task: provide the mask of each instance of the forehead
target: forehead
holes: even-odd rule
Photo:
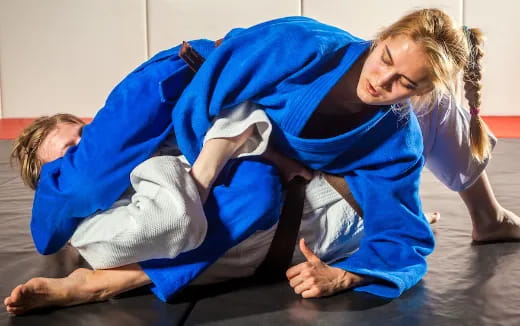
[[[66,122],[58,122],[54,128],[52,128],[42,140],[40,145],[37,151],[37,156],[41,159],[45,158],[58,147],[69,141],[71,138],[75,137],[79,130],[82,126],[81,124]]]
[[[45,138],[44,141],[48,139],[67,137],[67,136],[75,134],[78,129],[81,128],[82,125],[76,123],[66,122],[59,122],[54,126],[56,127],[52,128]]]
[[[397,35],[399,36],[390,37],[379,42],[378,46],[381,50],[386,52],[388,50],[392,58],[393,63],[399,72],[416,81],[417,83],[428,79],[429,75],[430,66],[427,54],[422,44],[413,40],[406,36],[402,35]]]

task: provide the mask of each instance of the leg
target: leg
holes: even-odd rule
[[[472,219],[473,227],[472,237],[476,241],[486,241],[520,240],[520,217],[508,210],[502,207],[495,197],[486,173],[484,171],[473,185],[459,194],[465,203]]]
[[[106,300],[118,294],[149,284],[150,280],[137,264],[132,264],[112,269],[102,270],[92,270],[81,268],[76,270],[64,278],[33,278],[24,284],[20,285],[13,289],[9,297],[4,300],[7,312],[18,315],[38,308],[51,307],[62,307]]]

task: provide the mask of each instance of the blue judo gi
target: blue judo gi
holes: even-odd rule
[[[131,73],[110,95],[105,106],[84,130],[81,143],[67,152],[65,156],[44,166],[35,197],[31,227],[35,244],[42,254],[55,252],[69,239],[81,219],[99,210],[107,209],[129,185],[128,176],[135,166],[150,156],[173,128],[181,151],[192,164],[202,148],[202,140],[214,117],[221,112],[247,100],[262,105],[273,124],[272,144],[280,151],[312,168],[345,176],[364,213],[365,236],[358,251],[348,259],[336,262],[333,266],[382,280],[356,289],[387,297],[396,297],[419,281],[426,272],[427,266],[425,258],[434,248],[433,236],[422,211],[418,193],[419,177],[423,162],[421,133],[415,116],[397,114],[387,107],[376,109],[371,119],[347,133],[326,139],[305,139],[298,136],[320,101],[370,45],[346,32],[305,17],[290,17],[266,22],[249,28],[232,30],[216,50],[212,41],[202,40],[189,42],[207,59],[195,76],[177,56],[178,47],[158,54]],[[279,178],[273,167],[259,160],[231,161],[219,177],[205,208],[209,225],[207,237],[200,247],[175,259],[142,262],[141,266],[155,284],[152,289],[162,300],[167,300],[212,263],[228,249],[258,230],[269,227],[277,220],[281,201]]]

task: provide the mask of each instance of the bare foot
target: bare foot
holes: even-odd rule
[[[441,216],[440,212],[434,212],[432,213],[425,213],[425,215],[427,219],[430,224],[433,224],[439,221]]]
[[[512,241],[520,241],[520,217],[514,213],[504,208],[500,207],[496,217],[488,218],[473,219],[473,226],[472,237],[475,242],[489,242]],[[475,219],[480,222],[475,223]]]
[[[89,290],[88,286],[87,277],[94,271],[82,268],[74,271],[68,276],[64,278],[33,278],[26,283],[18,286],[12,290],[11,295],[4,300],[7,312],[18,315],[39,308],[56,306],[61,307],[102,300],[102,294]]]

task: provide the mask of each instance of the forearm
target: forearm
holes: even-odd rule
[[[208,192],[218,175],[229,159],[233,158],[240,147],[244,144],[254,131],[255,126],[253,124],[241,134],[237,136],[228,138],[214,138],[206,141],[199,155],[194,163],[190,172],[197,185],[203,202],[207,199]]]
[[[331,267],[333,269],[337,269],[338,276],[336,280],[337,285],[336,286],[336,290],[334,293],[349,289],[354,288],[361,285],[365,285],[371,282],[372,279],[361,275],[349,272],[339,268]]]

